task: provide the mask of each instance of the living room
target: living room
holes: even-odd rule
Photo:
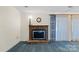
[[[15,52],[74,52],[79,51],[79,45],[78,40],[79,42],[79,37],[77,36],[79,36],[78,32],[79,28],[78,24],[79,26],[79,7],[77,6],[18,6],[14,7],[10,6],[11,7],[6,6],[4,7],[0,7],[0,51]]]

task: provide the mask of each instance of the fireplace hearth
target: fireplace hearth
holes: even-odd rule
[[[29,42],[41,42],[39,43],[44,42],[48,42],[48,25],[30,25],[29,28]]]

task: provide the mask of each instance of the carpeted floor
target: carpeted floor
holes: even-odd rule
[[[55,42],[43,43],[33,44],[29,44],[26,42],[21,42],[23,41],[20,42],[15,46],[6,52],[79,52],[79,42],[63,42],[65,41],[61,42]]]

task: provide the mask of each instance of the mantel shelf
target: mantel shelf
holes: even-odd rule
[[[31,26],[49,26],[47,25],[28,25]]]

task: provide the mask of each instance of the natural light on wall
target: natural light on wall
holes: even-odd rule
[[[29,21],[29,25],[31,25],[31,21],[33,18],[33,16],[31,15],[29,16],[28,17]]]

